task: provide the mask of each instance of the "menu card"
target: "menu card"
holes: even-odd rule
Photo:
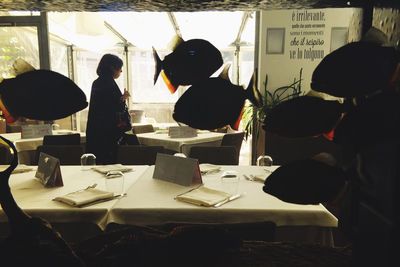
[[[21,138],[24,139],[31,138],[35,138],[42,137],[46,135],[51,135],[53,134],[52,130],[52,126],[49,124],[43,124],[39,125],[22,125],[21,128]]]
[[[35,177],[39,179],[42,184],[46,187],[58,187],[63,186],[63,182],[61,174],[60,164],[59,159],[56,158],[45,153],[41,152],[39,156],[38,167],[36,172]]]
[[[171,126],[170,128],[169,126],[168,133],[169,137],[174,138],[185,138],[196,137],[197,135],[197,130],[188,126]]]
[[[153,178],[170,182],[185,186],[189,186],[195,184],[202,184],[202,180],[198,161],[197,159],[187,158],[170,155],[166,154],[158,153],[156,159],[154,172],[153,174]]]

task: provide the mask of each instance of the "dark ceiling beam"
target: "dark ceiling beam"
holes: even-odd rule
[[[74,11],[89,11],[93,12],[100,11],[148,11],[169,12],[186,11],[184,12],[205,11],[253,11],[265,9],[294,9],[317,8],[340,7],[362,7],[364,0],[227,0],[223,1],[207,0],[199,1],[201,0],[84,0],[80,1],[70,0],[54,0],[50,1],[34,0],[13,0],[11,1],[0,1],[0,10],[41,11],[73,12]],[[400,8],[400,1],[396,0],[372,0],[374,6]]]

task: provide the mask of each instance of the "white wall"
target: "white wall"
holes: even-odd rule
[[[302,90],[306,92],[310,89],[310,84],[312,72],[324,56],[330,52],[331,40],[331,27],[349,27],[353,14],[359,12],[359,9],[346,8],[336,9],[330,8],[328,9],[316,9],[282,10],[260,11],[259,42],[259,87],[260,91],[264,91],[264,85],[265,75],[268,74],[268,90],[273,91],[278,87],[290,84],[294,78],[299,76],[300,69],[303,68],[303,75]],[[285,28],[284,50],[284,54],[266,54],[267,28]],[[309,56],[310,50],[317,54],[315,59]],[[314,41],[315,45],[306,44]]]

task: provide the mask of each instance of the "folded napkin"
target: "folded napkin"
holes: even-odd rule
[[[106,174],[111,171],[115,171],[128,172],[134,170],[130,167],[124,166],[121,164],[112,164],[110,165],[99,165],[92,168],[92,169],[101,173]]]
[[[221,167],[216,165],[205,163],[201,163],[203,164],[199,164],[199,166],[201,174],[207,174],[211,173],[218,172],[220,171]]]
[[[202,186],[201,186],[196,188],[182,194],[178,195],[175,199],[181,201],[201,206],[210,207],[212,207],[230,198],[232,195],[223,191],[216,190]]]
[[[12,171],[12,175],[13,174],[28,172],[34,170],[34,168],[33,167],[22,164],[20,164]],[[8,168],[10,166],[8,165],[0,165],[0,171],[2,171]]]
[[[114,193],[97,189],[92,187],[88,187],[88,188],[57,197],[52,200],[57,201],[76,207],[81,207],[93,203],[93,204],[99,202],[99,201],[110,200],[114,198]]]

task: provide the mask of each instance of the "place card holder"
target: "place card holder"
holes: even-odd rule
[[[168,128],[168,136],[172,138],[185,138],[196,137],[197,135],[197,130],[188,126],[172,126]]]
[[[41,152],[39,156],[38,167],[35,176],[45,187],[59,187],[63,186],[63,182],[61,172],[59,159],[56,158],[45,153]]]
[[[53,134],[52,130],[52,126],[49,124],[41,124],[37,125],[22,125],[21,128],[21,138],[24,139],[31,138],[35,138],[42,137],[46,135],[51,135]]]
[[[196,159],[179,157],[171,155],[161,153],[157,153],[153,178],[185,186],[189,186],[195,184],[202,184],[202,179],[199,166],[198,160]]]

